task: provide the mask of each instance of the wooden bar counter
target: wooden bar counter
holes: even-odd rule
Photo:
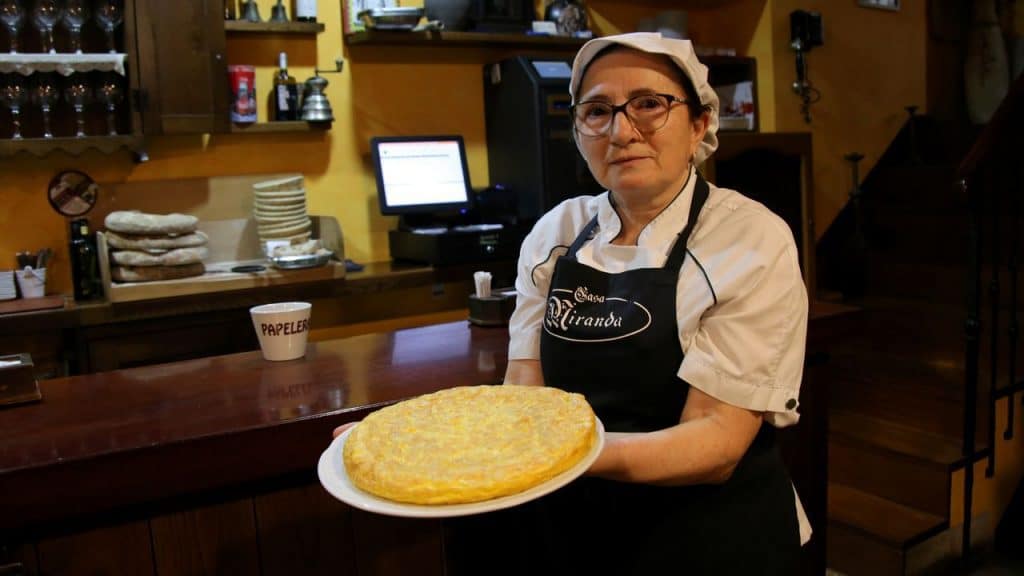
[[[62,573],[61,566],[88,573],[105,573],[153,573],[149,570],[125,569],[125,563],[155,561],[160,573],[192,573],[190,561],[203,558],[192,548],[224,544],[209,531],[243,541],[254,535],[253,546],[229,547],[230,566],[262,568],[263,573],[315,573],[301,556],[281,562],[303,547],[285,549],[294,535],[272,541],[259,537],[284,515],[290,528],[310,533],[312,538],[352,529],[351,511],[322,492],[315,480],[315,465],[335,426],[361,417],[382,405],[455,385],[499,384],[507,359],[507,330],[471,327],[466,321],[310,344],[305,359],[270,363],[254,352],[44,381],[40,383],[44,401],[0,411],[0,527],[4,540],[26,566],[38,559],[38,573]],[[375,568],[348,572],[338,566],[323,566],[324,573],[393,573],[381,567],[398,559],[382,552],[377,566],[371,546],[362,546],[360,559]],[[407,522],[362,515],[363,537]],[[127,540],[146,547],[152,540],[153,551],[125,558],[121,544]],[[107,543],[110,565],[84,550]],[[401,537],[382,534],[377,546],[393,541],[401,548]],[[332,509],[321,531],[315,519]],[[440,570],[440,543],[434,543],[435,563]],[[338,559],[345,565],[355,558]]]
[[[315,478],[318,457],[329,444],[333,428],[389,403],[454,386],[500,383],[507,361],[507,328],[477,328],[464,321],[308,344],[306,358],[287,362],[264,362],[259,351],[42,381],[42,402],[0,410],[0,566],[19,565],[26,574],[383,574],[444,574],[443,529],[440,521],[391,518],[356,511],[326,495]],[[804,385],[804,420],[794,431],[806,466],[817,470],[818,495],[793,473],[813,520],[824,518],[824,401],[812,399],[826,387]],[[812,314],[811,344],[818,348],[824,340],[816,324],[837,332],[843,308],[827,306]]]

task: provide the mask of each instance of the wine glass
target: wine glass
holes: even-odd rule
[[[36,74],[36,80],[32,95],[34,102],[40,107],[43,117],[43,137],[48,139],[53,138],[50,126],[50,114],[53,104],[55,104],[59,98],[59,93],[53,73],[44,73],[42,74]]]
[[[63,22],[70,32],[71,48],[74,53],[78,54],[82,54],[81,43],[81,30],[89,15],[89,2],[86,0],[65,0],[65,4],[63,16]]]
[[[0,19],[7,28],[9,33],[10,41],[10,53],[17,53],[18,49],[18,36],[19,30],[24,18],[24,9],[22,4],[22,0],[0,0]]]
[[[55,53],[53,38],[53,28],[60,19],[62,10],[57,0],[35,0],[35,5],[32,12],[32,18],[42,34],[43,52]]]
[[[117,105],[121,102],[123,95],[119,82],[116,76],[112,74],[105,75],[103,83],[99,87],[97,91],[97,98],[106,106],[107,114],[108,136],[117,136],[115,113]]]
[[[96,11],[96,18],[106,34],[109,50],[112,54],[116,52],[114,37],[114,29],[121,24],[123,19],[123,7],[122,0],[101,0],[100,4]]]
[[[21,107],[26,101],[28,96],[23,77],[18,74],[10,74],[0,88],[0,98],[6,107],[10,109],[12,116],[13,134],[11,139],[18,140],[23,139],[20,129],[20,113]]]
[[[72,104],[75,112],[77,127],[75,137],[82,138],[86,136],[85,129],[84,108],[91,95],[91,87],[85,74],[77,73],[70,77],[64,91],[66,101]]]

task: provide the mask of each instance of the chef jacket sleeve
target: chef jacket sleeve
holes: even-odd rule
[[[521,245],[515,285],[517,293],[516,307],[510,319],[509,328],[510,335],[509,360],[529,359],[540,360],[540,338],[548,291],[557,258],[567,252],[565,237],[571,230],[562,230],[572,224],[562,223],[564,206],[560,206],[540,219]]]
[[[806,340],[808,300],[791,231],[781,219],[763,209],[741,210],[720,224],[734,232],[723,236],[723,241],[708,247],[695,255],[707,272],[717,301],[704,312],[696,330],[689,334],[679,334],[686,354],[677,375],[692,386],[717,399],[732,405],[763,413],[766,420],[779,428],[793,424],[799,420],[798,407]]]

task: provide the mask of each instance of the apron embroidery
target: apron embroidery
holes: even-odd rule
[[[563,289],[552,289],[547,302],[547,309],[543,325],[546,332],[552,336],[574,342],[605,342],[625,339],[645,331],[651,324],[652,317],[649,309],[641,303],[617,297],[608,297],[592,294],[586,286],[580,286],[573,290]]]

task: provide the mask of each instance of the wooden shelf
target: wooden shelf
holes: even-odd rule
[[[585,43],[585,39],[555,36],[533,36],[522,34],[503,34],[453,31],[432,31],[418,32],[396,31],[378,31],[369,30],[345,34],[345,43],[350,46],[376,45],[380,46],[395,45],[442,46],[464,47],[469,46],[489,46],[507,48],[532,48],[576,51]]]
[[[282,121],[278,122],[266,122],[247,124],[231,124],[230,133],[291,133],[314,132],[324,131],[330,129],[331,123],[314,123],[303,121]]]
[[[260,33],[283,34],[307,34],[314,35],[325,31],[325,24],[317,22],[286,22],[282,23],[274,22],[262,22],[258,23],[241,20],[236,20],[232,21],[225,21],[225,30],[229,33]]]
[[[36,156],[42,157],[56,150],[62,151],[77,157],[89,149],[95,149],[107,154],[112,153],[120,148],[124,148],[133,151],[140,157],[146,157],[143,148],[143,139],[142,135],[126,134],[115,136],[90,136],[82,138],[68,137],[59,137],[50,139],[36,138],[27,138],[20,140],[5,139],[0,141],[0,157],[12,156],[20,152],[27,152]]]

